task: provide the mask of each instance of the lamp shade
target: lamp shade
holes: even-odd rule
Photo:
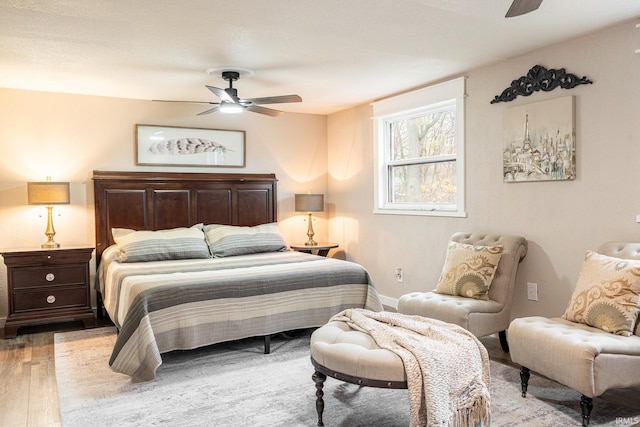
[[[70,197],[69,182],[27,182],[28,198],[28,205],[49,205],[70,204]]]
[[[295,194],[295,212],[320,212],[324,211],[324,194]]]

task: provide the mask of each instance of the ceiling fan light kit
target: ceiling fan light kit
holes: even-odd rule
[[[244,109],[241,105],[224,101],[222,101],[220,105],[219,110],[221,113],[232,114],[237,114],[242,113]]]
[[[174,102],[193,103],[214,105],[214,107],[196,114],[203,115],[212,113],[217,111],[223,113],[231,113],[235,114],[243,112],[245,110],[274,117],[280,116],[284,112],[273,109],[260,106],[260,104],[271,104],[282,103],[301,102],[302,98],[297,95],[288,95],[253,98],[242,99],[238,97],[237,89],[233,87],[233,82],[238,80],[242,76],[251,76],[254,71],[244,68],[215,67],[207,70],[207,74],[212,75],[220,75],[221,78],[229,83],[228,87],[224,89],[206,85],[205,87],[220,99],[220,102],[186,101],[178,101],[156,100],[160,102]]]

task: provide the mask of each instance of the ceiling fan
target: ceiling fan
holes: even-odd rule
[[[512,17],[519,16],[533,11],[539,8],[543,0],[514,0],[512,3],[505,16],[506,18]]]
[[[241,70],[228,69],[221,71],[221,77],[229,83],[229,87],[223,89],[207,85],[206,88],[208,89],[220,99],[220,102],[188,101],[154,100],[161,102],[176,102],[206,104],[215,105],[215,106],[196,115],[202,115],[209,114],[218,111],[225,113],[239,113],[245,110],[274,117],[280,116],[284,112],[270,108],[262,107],[261,104],[271,104],[282,103],[301,102],[302,98],[297,95],[288,95],[243,99],[238,97],[237,89],[233,87],[233,82],[240,78]]]

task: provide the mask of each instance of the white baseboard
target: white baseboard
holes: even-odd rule
[[[398,299],[393,298],[382,295],[379,295],[379,299],[382,304],[386,306],[393,307],[391,308],[397,309]]]

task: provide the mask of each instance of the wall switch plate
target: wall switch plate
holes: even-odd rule
[[[538,299],[537,284],[532,282],[527,282],[527,296],[528,300],[534,301],[538,301]]]
[[[636,217],[636,222],[640,223],[640,215],[639,213]]]

